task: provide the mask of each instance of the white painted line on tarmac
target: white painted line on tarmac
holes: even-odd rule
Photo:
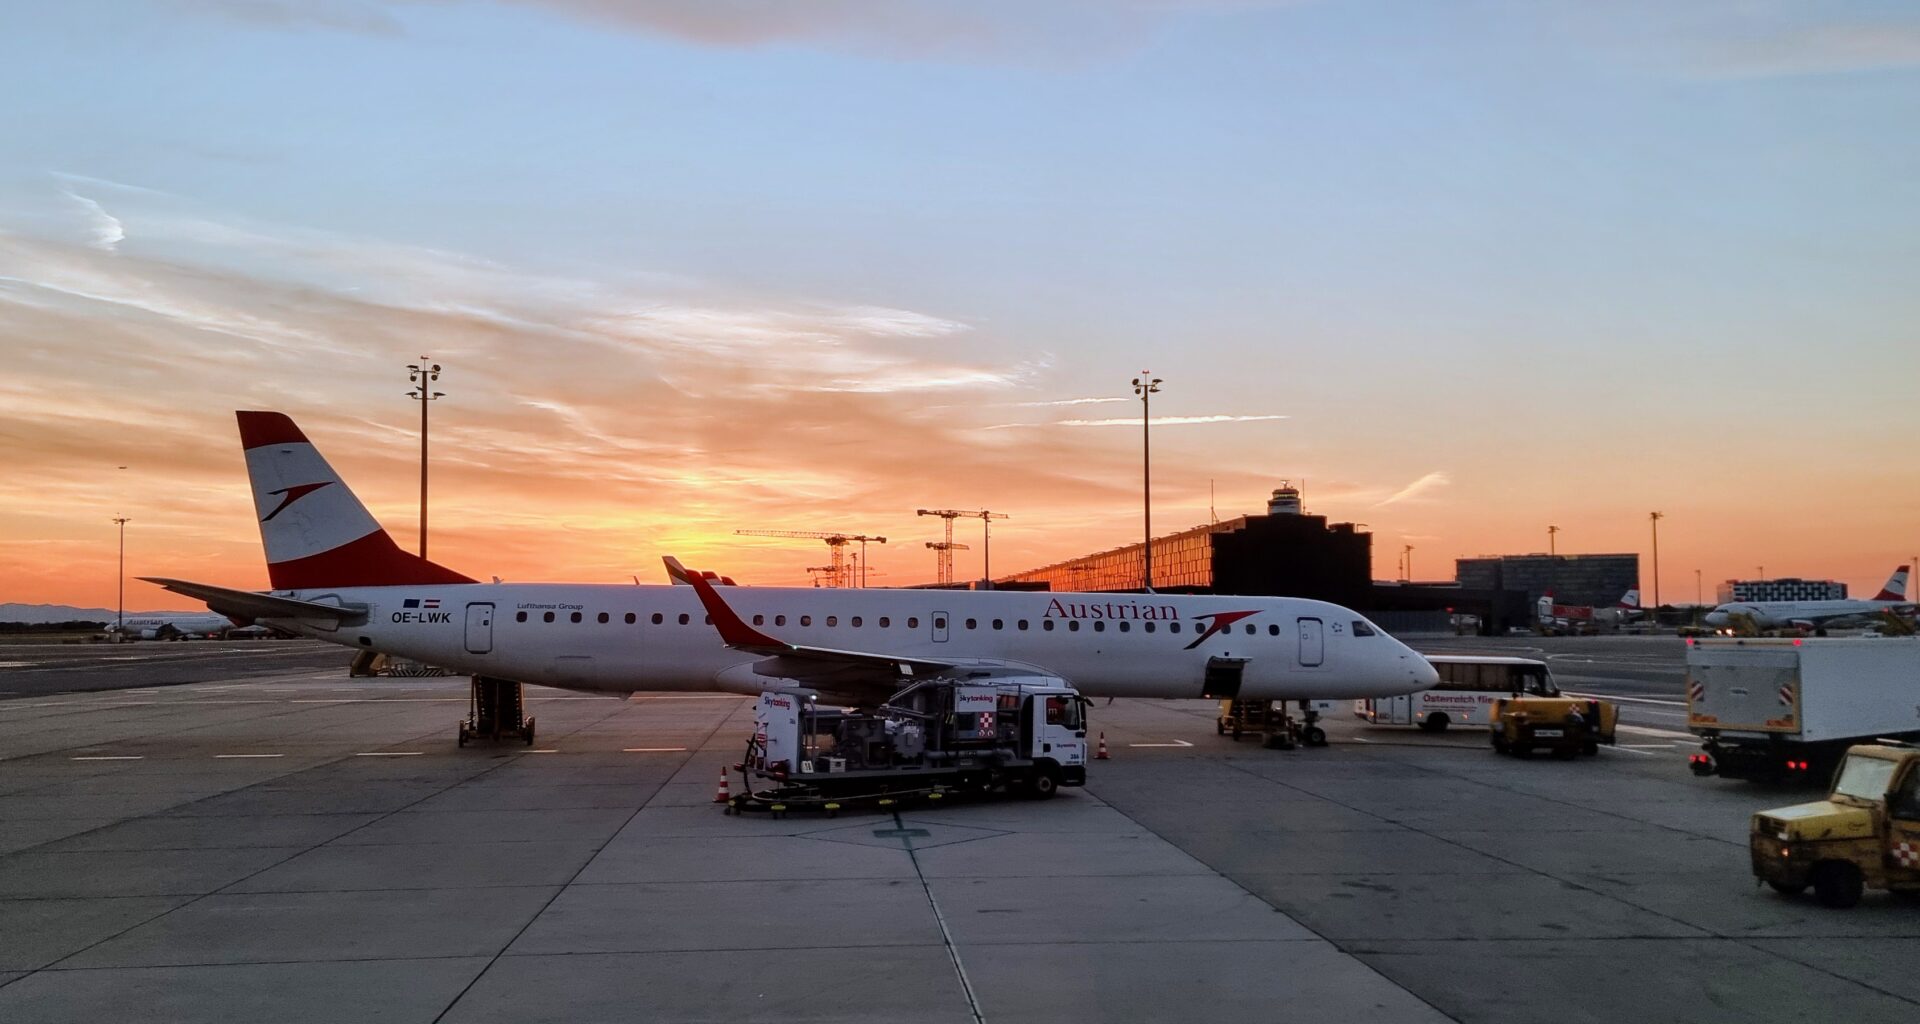
[[[559,753],[558,748],[541,748],[537,749],[530,749],[522,752],[532,754],[552,754]]]
[[[137,755],[94,755],[90,756],[73,756],[70,760],[81,761],[124,761],[141,760],[145,756]]]
[[[220,754],[214,755],[216,759],[253,759],[280,758],[287,755],[281,753],[241,753],[237,754]]]
[[[1562,692],[1567,695],[1583,699],[1598,698],[1614,701],[1676,707],[1686,707],[1686,701],[1663,700],[1659,699],[1597,693],[1579,692],[1568,690]]]
[[[1189,748],[1194,745],[1187,741],[1179,740],[1168,743],[1129,743],[1128,746],[1135,748]]]
[[[1617,731],[1634,735],[1650,736],[1686,740],[1697,739],[1692,733],[1623,724],[1619,724],[1615,727]]]
[[[1653,752],[1648,750],[1637,749],[1631,746],[1619,745],[1614,748],[1625,752],[1643,756],[1655,756]]]
[[[1615,744],[1621,748],[1626,749],[1645,750],[1649,749],[1670,750],[1678,748],[1679,744],[1667,743],[1662,743],[1658,744]]]
[[[424,752],[418,751],[397,752],[383,751],[378,752],[359,752],[354,756],[373,757],[389,757],[422,756]]]
[[[684,752],[688,749],[685,747],[645,747],[641,748],[623,748],[622,752],[638,753],[649,752]]]

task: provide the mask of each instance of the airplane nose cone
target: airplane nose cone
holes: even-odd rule
[[[1417,653],[1413,653],[1413,675],[1418,688],[1425,689],[1437,686],[1439,679],[1437,670],[1431,662]]]
[[[1706,624],[1713,626],[1723,626],[1727,625],[1729,621],[1729,617],[1727,613],[1718,611],[1714,611],[1706,615],[1704,620]]]

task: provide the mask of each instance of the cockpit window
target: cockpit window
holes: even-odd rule
[[[1377,635],[1376,630],[1368,623],[1362,620],[1357,620],[1352,623],[1352,632],[1354,636],[1359,637],[1373,636]]]

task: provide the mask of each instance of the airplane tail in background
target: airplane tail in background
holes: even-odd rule
[[[1626,610],[1637,611],[1642,609],[1639,589],[1629,589],[1619,601],[1619,607]]]
[[[1906,601],[1908,596],[1909,565],[1900,565],[1873,600],[1880,601]]]
[[[470,578],[400,549],[288,416],[277,412],[239,411],[237,415],[273,590],[301,590],[331,587],[471,583]]]

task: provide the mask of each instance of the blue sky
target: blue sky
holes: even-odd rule
[[[108,363],[136,323],[144,345],[197,345],[209,317],[262,375],[169,382],[186,418],[253,400],[300,401],[298,337],[354,381],[420,342],[459,354],[462,326],[430,318],[473,313],[498,332],[472,354],[550,364],[551,379],[494,369],[468,409],[554,405],[652,437],[665,428],[619,400],[659,381],[701,395],[847,381],[888,365],[872,396],[808,409],[842,435],[912,421],[928,443],[993,445],[961,430],[1049,416],[1021,403],[1118,394],[1141,365],[1168,377],[1168,415],[1289,417],[1194,425],[1168,435],[1170,522],[1203,514],[1207,480],[1233,479],[1238,510],[1256,506],[1262,479],[1324,480],[1309,503],[1381,530],[1381,575],[1401,537],[1450,556],[1526,547],[1510,535],[1587,516],[1591,549],[1634,549],[1653,504],[1691,514],[1709,579],[1763,563],[1875,585],[1912,539],[1920,492],[1889,469],[1887,441],[1913,432],[1920,14],[1892,3],[1234,2],[943,3],[881,0],[519,3],[205,0],[181,3],[44,5],[16,15],[0,45],[0,88],[19,99],[0,141],[0,231],[15,247],[0,269],[0,335],[51,389],[64,381],[39,321],[56,294],[62,342]],[[1077,468],[992,494],[989,462],[966,504],[1026,505],[1037,527],[1001,557],[1051,557],[1126,540],[1124,431],[1035,426],[1035,449]],[[633,312],[700,358],[662,377],[653,355],[578,355],[594,372],[568,374],[552,323],[630,323]],[[1723,527],[1785,472],[1827,495],[1848,541],[1826,549],[1763,517],[1729,537]],[[867,466],[851,443],[820,471],[861,516],[926,503],[886,460]],[[311,304],[371,300],[405,315],[357,330]],[[1448,482],[1385,508],[1371,504],[1437,472]],[[343,387],[308,397],[315,415],[342,415]],[[407,410],[380,405],[352,415],[402,425]],[[116,384],[146,392],[168,372],[153,368]],[[713,504],[710,527],[762,511]],[[816,344],[848,357],[813,367],[801,355]],[[34,271],[55,262],[82,276],[49,283]],[[576,567],[606,572],[617,556],[602,551]],[[506,435],[571,427],[497,423]],[[35,420],[24,399],[1,424]]]

